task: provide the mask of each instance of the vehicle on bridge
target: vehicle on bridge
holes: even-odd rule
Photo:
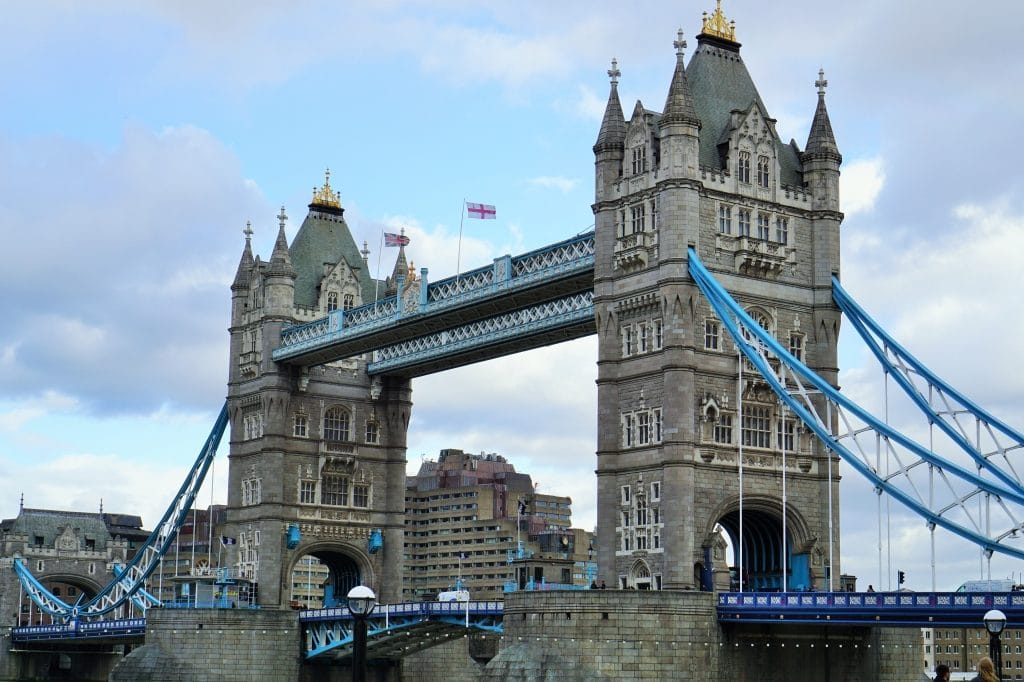
[[[1001,592],[1024,591],[1024,585],[1017,584],[1011,579],[995,579],[991,580],[971,580],[963,582],[956,590],[956,592]]]

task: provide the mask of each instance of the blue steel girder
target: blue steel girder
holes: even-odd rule
[[[757,623],[835,625],[864,625],[894,627],[979,627],[983,616],[989,609],[1000,609],[1007,617],[1008,622],[1017,623],[1024,619],[1024,592],[996,593],[933,593],[899,592],[865,593],[831,592],[774,593],[744,592],[740,593],[719,593],[717,611],[720,623]]]
[[[176,537],[177,532],[187,515],[211,465],[228,422],[228,410],[225,402],[203,447],[174,498],[157,525],[132,559],[124,567],[119,567],[116,576],[89,601],[69,604],[52,594],[31,572],[22,558],[15,558],[13,567],[27,596],[45,613],[67,621],[77,618],[95,618],[112,612],[133,597],[140,607],[147,606],[156,599],[144,592],[144,584]]]
[[[282,331],[281,344],[272,354],[274,361],[303,366],[317,365],[359,355],[390,344],[427,335],[557,298],[563,298],[593,289],[594,233],[590,232],[519,256],[504,256],[495,260],[492,265],[423,286],[422,279],[419,302],[412,302],[392,296],[346,311],[334,311],[324,318],[286,328]]]
[[[874,486],[878,494],[888,494],[921,517],[930,527],[939,526],[986,550],[1024,559],[1024,549],[1009,542],[1024,536],[1024,491],[982,477],[973,471],[938,455],[872,415],[841,393],[791,354],[766,330],[753,320],[710,273],[691,248],[689,252],[689,272],[727,330],[738,350],[776,395],[780,402],[796,417],[831,451],[836,453]],[[833,417],[841,427],[837,436],[832,430]]]
[[[371,374],[384,374],[409,377],[420,376],[489,359],[587,336],[596,332],[592,292],[590,290],[454,327],[377,349],[366,370]]]
[[[474,631],[501,632],[502,602],[426,602],[379,605],[367,619],[367,656],[372,659],[394,659],[467,635]],[[304,611],[300,614],[306,658],[329,657],[340,660],[351,658],[353,641],[353,619],[345,607]]]
[[[962,450],[969,455],[978,469],[983,469],[1010,488],[1021,488],[1022,478],[1010,455],[1020,456],[1024,443],[1024,434],[1006,424],[986,411],[936,375],[894,339],[843,289],[837,278],[833,277],[833,298],[885,371],[928,418],[930,423],[935,424]]]

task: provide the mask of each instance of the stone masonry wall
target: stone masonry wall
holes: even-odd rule
[[[247,682],[257,681],[278,682],[298,680],[300,663],[300,631],[296,612],[282,610],[214,609],[191,609],[187,610],[151,609],[147,615],[146,644],[125,657],[110,676],[111,682],[136,682],[141,679],[156,682]]]

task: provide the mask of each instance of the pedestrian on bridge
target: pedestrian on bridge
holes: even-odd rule
[[[950,682],[950,678],[951,672],[949,666],[945,664],[939,664],[935,670],[936,675],[933,682]]]
[[[978,675],[977,675],[969,682],[998,682],[998,678],[996,676],[993,661],[988,657],[983,657],[978,661],[977,668]]]

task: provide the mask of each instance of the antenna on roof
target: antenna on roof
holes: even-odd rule
[[[101,496],[100,500],[99,509],[99,513],[102,514],[103,514],[103,499]]]
[[[19,513],[23,511],[24,507],[24,493],[22,492],[20,496],[19,511]]]

